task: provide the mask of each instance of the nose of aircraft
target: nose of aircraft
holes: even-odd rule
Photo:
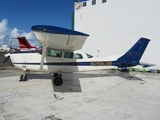
[[[9,54],[11,53],[8,53],[4,55],[5,57],[5,58],[11,55]]]
[[[10,58],[10,53],[8,53],[4,55],[5,57],[4,62],[3,60],[3,64],[7,62]]]
[[[7,62],[10,58],[10,53],[8,53],[4,55],[5,57],[4,62],[3,60],[3,64]],[[13,68],[15,66],[13,65],[11,59],[10,61]]]

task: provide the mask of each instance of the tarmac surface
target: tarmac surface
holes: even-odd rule
[[[125,72],[113,71],[97,71],[74,73],[68,73],[62,74],[64,82],[62,86],[54,86],[52,79],[52,74],[48,73],[32,73],[28,75],[29,80],[25,82],[19,82],[20,75],[25,73],[23,71],[15,69],[11,67],[4,67],[0,69],[0,120],[160,120],[160,74],[154,73]]]

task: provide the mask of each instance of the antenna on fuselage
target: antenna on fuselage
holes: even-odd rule
[[[10,47],[9,54],[11,51],[11,49],[13,49],[12,45],[12,41],[13,39],[17,39],[18,38],[10,38]]]

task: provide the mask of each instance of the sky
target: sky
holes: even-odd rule
[[[10,45],[10,38],[21,36],[25,36],[29,41],[32,45],[40,46],[39,45],[39,44],[32,31],[31,32],[31,27],[34,25],[50,25],[62,27],[71,29],[72,23],[72,12],[74,12],[74,1],[76,0],[0,0],[0,47],[5,44]],[[13,41],[12,44],[13,47],[17,47],[17,41]]]

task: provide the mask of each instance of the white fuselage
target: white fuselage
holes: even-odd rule
[[[41,57],[43,56],[39,53],[34,51],[25,51],[15,52],[10,54],[11,60],[14,66],[19,69],[35,71],[39,71],[54,72],[54,73],[61,72],[71,72],[86,71],[93,70],[106,69],[115,68],[115,66],[112,66],[112,61],[114,60],[103,58],[105,59],[95,58],[90,58],[87,54],[74,51],[62,51],[61,49],[61,56],[49,55],[48,49],[44,59],[43,69],[40,69]],[[73,53],[72,56],[73,57],[66,57],[66,52]],[[79,55],[81,56],[76,56]]]

